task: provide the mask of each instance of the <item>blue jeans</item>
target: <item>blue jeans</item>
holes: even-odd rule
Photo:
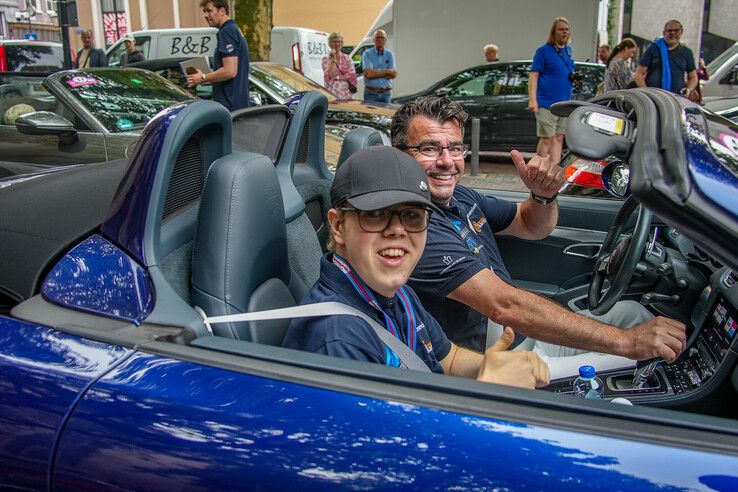
[[[390,91],[379,93],[370,91],[365,88],[364,93],[364,101],[369,102],[378,102],[389,103],[391,99]]]

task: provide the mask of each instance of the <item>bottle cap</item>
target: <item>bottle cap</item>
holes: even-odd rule
[[[585,378],[592,378],[594,377],[596,372],[594,367],[590,365],[584,365],[579,367],[579,373],[580,377]]]

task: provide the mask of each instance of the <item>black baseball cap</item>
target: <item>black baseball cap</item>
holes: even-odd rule
[[[376,210],[403,203],[421,204],[438,211],[437,207],[432,203],[426,175],[417,161],[405,153],[395,148],[387,146],[372,146],[361,150],[350,156],[337,170],[331,187],[331,201],[333,207],[337,207],[347,201],[354,207],[360,210]]]

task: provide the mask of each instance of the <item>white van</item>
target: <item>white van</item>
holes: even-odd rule
[[[146,60],[170,58],[187,57],[213,56],[217,45],[217,28],[202,28],[156,29],[137,31],[131,33],[135,39],[136,49],[142,52]],[[125,51],[122,37],[106,51],[108,66],[119,66],[120,57]]]
[[[703,97],[717,96],[722,97],[738,96],[738,41],[735,44],[719,55],[707,65],[707,70],[710,77],[709,80],[700,82]]]
[[[324,32],[306,28],[285,26],[274,26],[271,32],[271,40],[270,61],[283,65],[300,73],[324,87],[322,64],[323,57],[329,54],[330,50],[328,43],[328,34]]]

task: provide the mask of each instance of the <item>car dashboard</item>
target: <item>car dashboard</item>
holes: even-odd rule
[[[632,368],[599,372],[598,376],[604,381],[604,399],[625,398],[633,403],[701,411],[716,412],[725,411],[725,405],[721,403],[720,389],[730,385],[731,376],[735,387],[735,377],[732,373],[738,356],[738,285],[738,275],[723,266],[714,270],[707,285],[701,291],[693,307],[687,324],[689,336],[686,349],[672,365],[662,360],[657,361],[652,374],[639,387],[634,382],[634,372]],[[560,394],[571,395],[574,376],[553,381],[544,389]],[[668,236],[677,231],[669,230]]]

